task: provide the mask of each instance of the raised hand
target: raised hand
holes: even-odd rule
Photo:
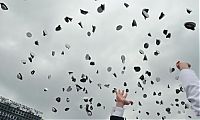
[[[124,105],[128,105],[131,104],[132,106],[133,102],[134,101],[130,101],[126,100],[127,95],[128,94],[123,91],[125,90],[120,91],[122,90],[118,90],[117,92],[116,90],[116,106],[118,107],[122,107],[122,109]]]
[[[178,61],[176,64],[176,67],[180,70],[185,69],[189,69],[191,66],[189,63],[185,62]]]

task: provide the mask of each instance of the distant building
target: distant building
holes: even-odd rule
[[[42,117],[41,116],[43,113],[39,111],[29,107],[20,104],[8,99],[1,96],[0,97],[0,120],[42,120]]]

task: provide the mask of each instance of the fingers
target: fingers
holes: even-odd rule
[[[128,94],[126,94],[128,93],[123,90],[118,89],[115,93],[116,93],[116,96],[120,96],[124,98],[126,98]]]
[[[117,96],[118,94],[126,98],[127,97],[127,93],[123,92],[125,91],[123,90],[118,89],[116,93]]]
[[[128,93],[123,90],[118,89],[117,91],[116,89],[116,97],[115,101],[120,103],[120,102],[124,105],[129,105],[129,104],[133,105],[133,101],[130,101],[126,100],[126,98],[128,94]]]
[[[122,94],[120,89],[116,90],[115,94],[116,92],[116,96],[119,95],[121,95]]]
[[[116,95],[119,94],[120,94],[120,89],[118,89],[118,92],[116,89]]]
[[[126,92],[125,95],[122,97],[126,98],[128,94]]]
[[[121,94],[123,97],[124,94],[124,90],[122,90]]]
[[[133,101],[130,101],[130,104],[133,105]]]
[[[123,95],[124,94],[124,90],[121,91],[120,89],[116,90],[115,94],[116,93],[117,94]]]
[[[181,61],[177,61],[176,64],[176,66],[178,66],[180,62]]]
[[[179,70],[180,68],[179,63],[181,62],[179,61],[176,62],[176,66]]]
[[[179,64],[180,62],[181,61],[177,61],[176,64]]]
[[[125,105],[129,105],[129,104],[133,105],[133,101],[127,101],[127,99],[124,103]]]
[[[191,64],[186,62],[177,61],[176,64],[176,66],[179,70],[191,68]]]

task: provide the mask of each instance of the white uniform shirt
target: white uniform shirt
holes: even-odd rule
[[[200,81],[196,75],[193,70],[189,69],[185,69],[181,70],[179,77],[180,82],[181,81],[186,93],[186,96],[188,100],[189,102],[190,100],[191,106],[197,116],[200,116]]]

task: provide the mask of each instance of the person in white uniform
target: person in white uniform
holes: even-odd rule
[[[190,70],[191,66],[190,64],[186,62],[182,62],[178,61],[176,64],[177,67],[180,71],[179,79],[181,82],[183,87],[184,87],[186,94],[186,96],[188,100],[191,104],[191,106],[194,111],[196,115],[196,116],[200,116],[200,81],[196,74],[195,73],[191,68]]]
[[[180,71],[179,80],[181,81],[182,85],[183,86],[186,93],[186,96],[188,100],[191,104],[191,106],[194,111],[196,115],[196,116],[200,117],[200,81],[195,73],[191,68],[191,66],[190,64],[186,62],[182,62],[178,61],[176,64],[176,66]],[[124,105],[128,105],[133,104],[133,102],[126,99],[127,95],[128,94],[123,91],[125,90],[120,90],[116,91],[116,105],[113,109],[111,113],[110,120],[124,120],[123,116],[124,110]]]

